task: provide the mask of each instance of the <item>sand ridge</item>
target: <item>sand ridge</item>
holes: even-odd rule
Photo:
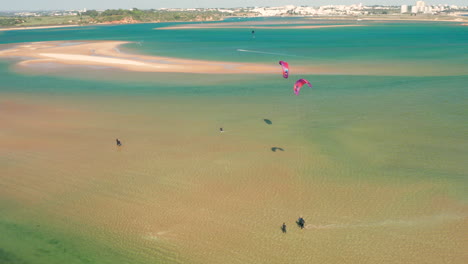
[[[353,24],[345,25],[298,25],[276,26],[278,25],[264,26],[265,25],[260,26],[255,24],[247,25],[240,25],[237,23],[221,23],[216,25],[212,24],[203,24],[189,25],[185,24],[185,25],[165,27],[155,28],[155,30],[184,29],[205,29],[210,28],[208,29],[219,28],[235,28],[239,29],[243,28],[262,29],[309,29],[328,28],[347,27],[351,27],[366,26],[364,25]]]
[[[61,28],[74,27],[78,27],[81,25],[56,25],[54,26],[43,26],[25,27],[16,27],[0,28],[0,31],[8,31],[25,30],[44,29]]]
[[[194,60],[156,56],[129,54],[122,53],[117,47],[131,42],[121,41],[107,41],[77,42],[56,41],[54,42],[37,42],[26,44],[21,44],[9,49],[0,50],[0,57],[19,58],[23,60],[17,64],[22,66],[26,66],[39,63],[56,63],[72,65],[105,66],[131,71],[146,72],[166,72],[189,73],[218,74],[273,74],[279,71],[277,65],[269,65],[249,63],[226,62],[216,61]],[[297,68],[295,72],[300,72],[301,68]]]

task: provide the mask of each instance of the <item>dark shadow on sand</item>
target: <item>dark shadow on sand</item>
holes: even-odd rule
[[[271,151],[276,152],[277,150],[282,151],[284,151],[284,149],[279,147],[273,147],[272,146]]]

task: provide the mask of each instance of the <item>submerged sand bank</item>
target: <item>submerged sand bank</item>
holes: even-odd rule
[[[364,130],[370,134],[387,129],[378,123],[353,123],[352,128],[330,136],[344,155],[360,153],[355,160],[345,163],[321,150],[320,145],[299,140],[293,135],[302,134],[294,107],[271,112],[272,107],[257,100],[227,103],[233,99],[153,96],[130,96],[124,99],[116,95],[52,98],[48,95],[2,94],[0,98],[0,118],[3,126],[0,135],[0,155],[7,163],[0,163],[1,173],[0,198],[14,209],[4,210],[7,216],[19,211],[22,218],[45,218],[52,229],[82,234],[92,242],[101,243],[117,249],[133,263],[146,263],[130,258],[135,251],[143,259],[162,258],[159,262],[178,263],[168,258],[177,256],[181,263],[292,263],[342,263],[344,258],[356,263],[380,263],[383,258],[389,263],[398,263],[403,259],[409,263],[463,263],[467,216],[466,206],[447,195],[449,188],[444,181],[404,181],[400,179],[388,182],[373,175],[389,172],[382,165],[403,166],[407,163],[392,156],[391,151],[374,146],[385,134],[369,139]],[[278,134],[262,121],[262,113],[268,113]],[[294,222],[301,215],[306,219],[306,229],[300,230]],[[216,124],[221,120],[227,120],[226,133],[219,134]],[[271,152],[272,142],[286,149],[281,152]],[[284,235],[279,228],[284,221],[289,231]],[[123,141],[122,149],[115,146],[115,136]],[[426,163],[421,168],[427,170],[438,168]],[[362,154],[365,149],[385,151],[366,154]],[[423,139],[414,145],[423,144],[432,140]],[[322,115],[314,110],[314,119]],[[380,159],[389,155],[390,161]],[[113,263],[102,260],[94,263]],[[353,130],[352,136],[344,136]]]

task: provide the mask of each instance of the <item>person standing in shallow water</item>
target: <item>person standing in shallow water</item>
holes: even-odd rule
[[[117,146],[121,146],[122,145],[120,140],[117,138],[116,140],[116,144]]]
[[[286,228],[286,224],[284,222],[283,225],[281,227],[282,232],[285,233],[287,232]]]
[[[301,229],[303,229],[305,225],[305,220],[301,217],[300,216],[297,222],[297,223]]]

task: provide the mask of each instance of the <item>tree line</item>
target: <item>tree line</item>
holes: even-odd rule
[[[210,21],[221,20],[224,16],[231,15],[222,12],[209,10],[176,11],[172,10],[157,10],[153,9],[149,10],[141,10],[134,8],[130,10],[122,9],[109,9],[104,11],[90,10],[83,12],[79,12],[77,16],[46,16],[22,17],[0,16],[0,27],[23,26],[28,26],[77,24],[87,24],[102,23],[126,20],[133,23],[142,22],[160,22],[193,21]]]
[[[200,11],[196,10],[192,11],[177,11],[155,10],[154,9],[148,10],[140,10],[134,7],[132,10],[120,9],[111,9],[100,12],[92,9],[82,13],[80,15],[89,17],[91,22],[102,23],[102,22],[119,21],[125,19],[129,19],[140,22],[160,22],[183,21],[196,21],[219,20],[226,15],[224,13],[217,11]]]

